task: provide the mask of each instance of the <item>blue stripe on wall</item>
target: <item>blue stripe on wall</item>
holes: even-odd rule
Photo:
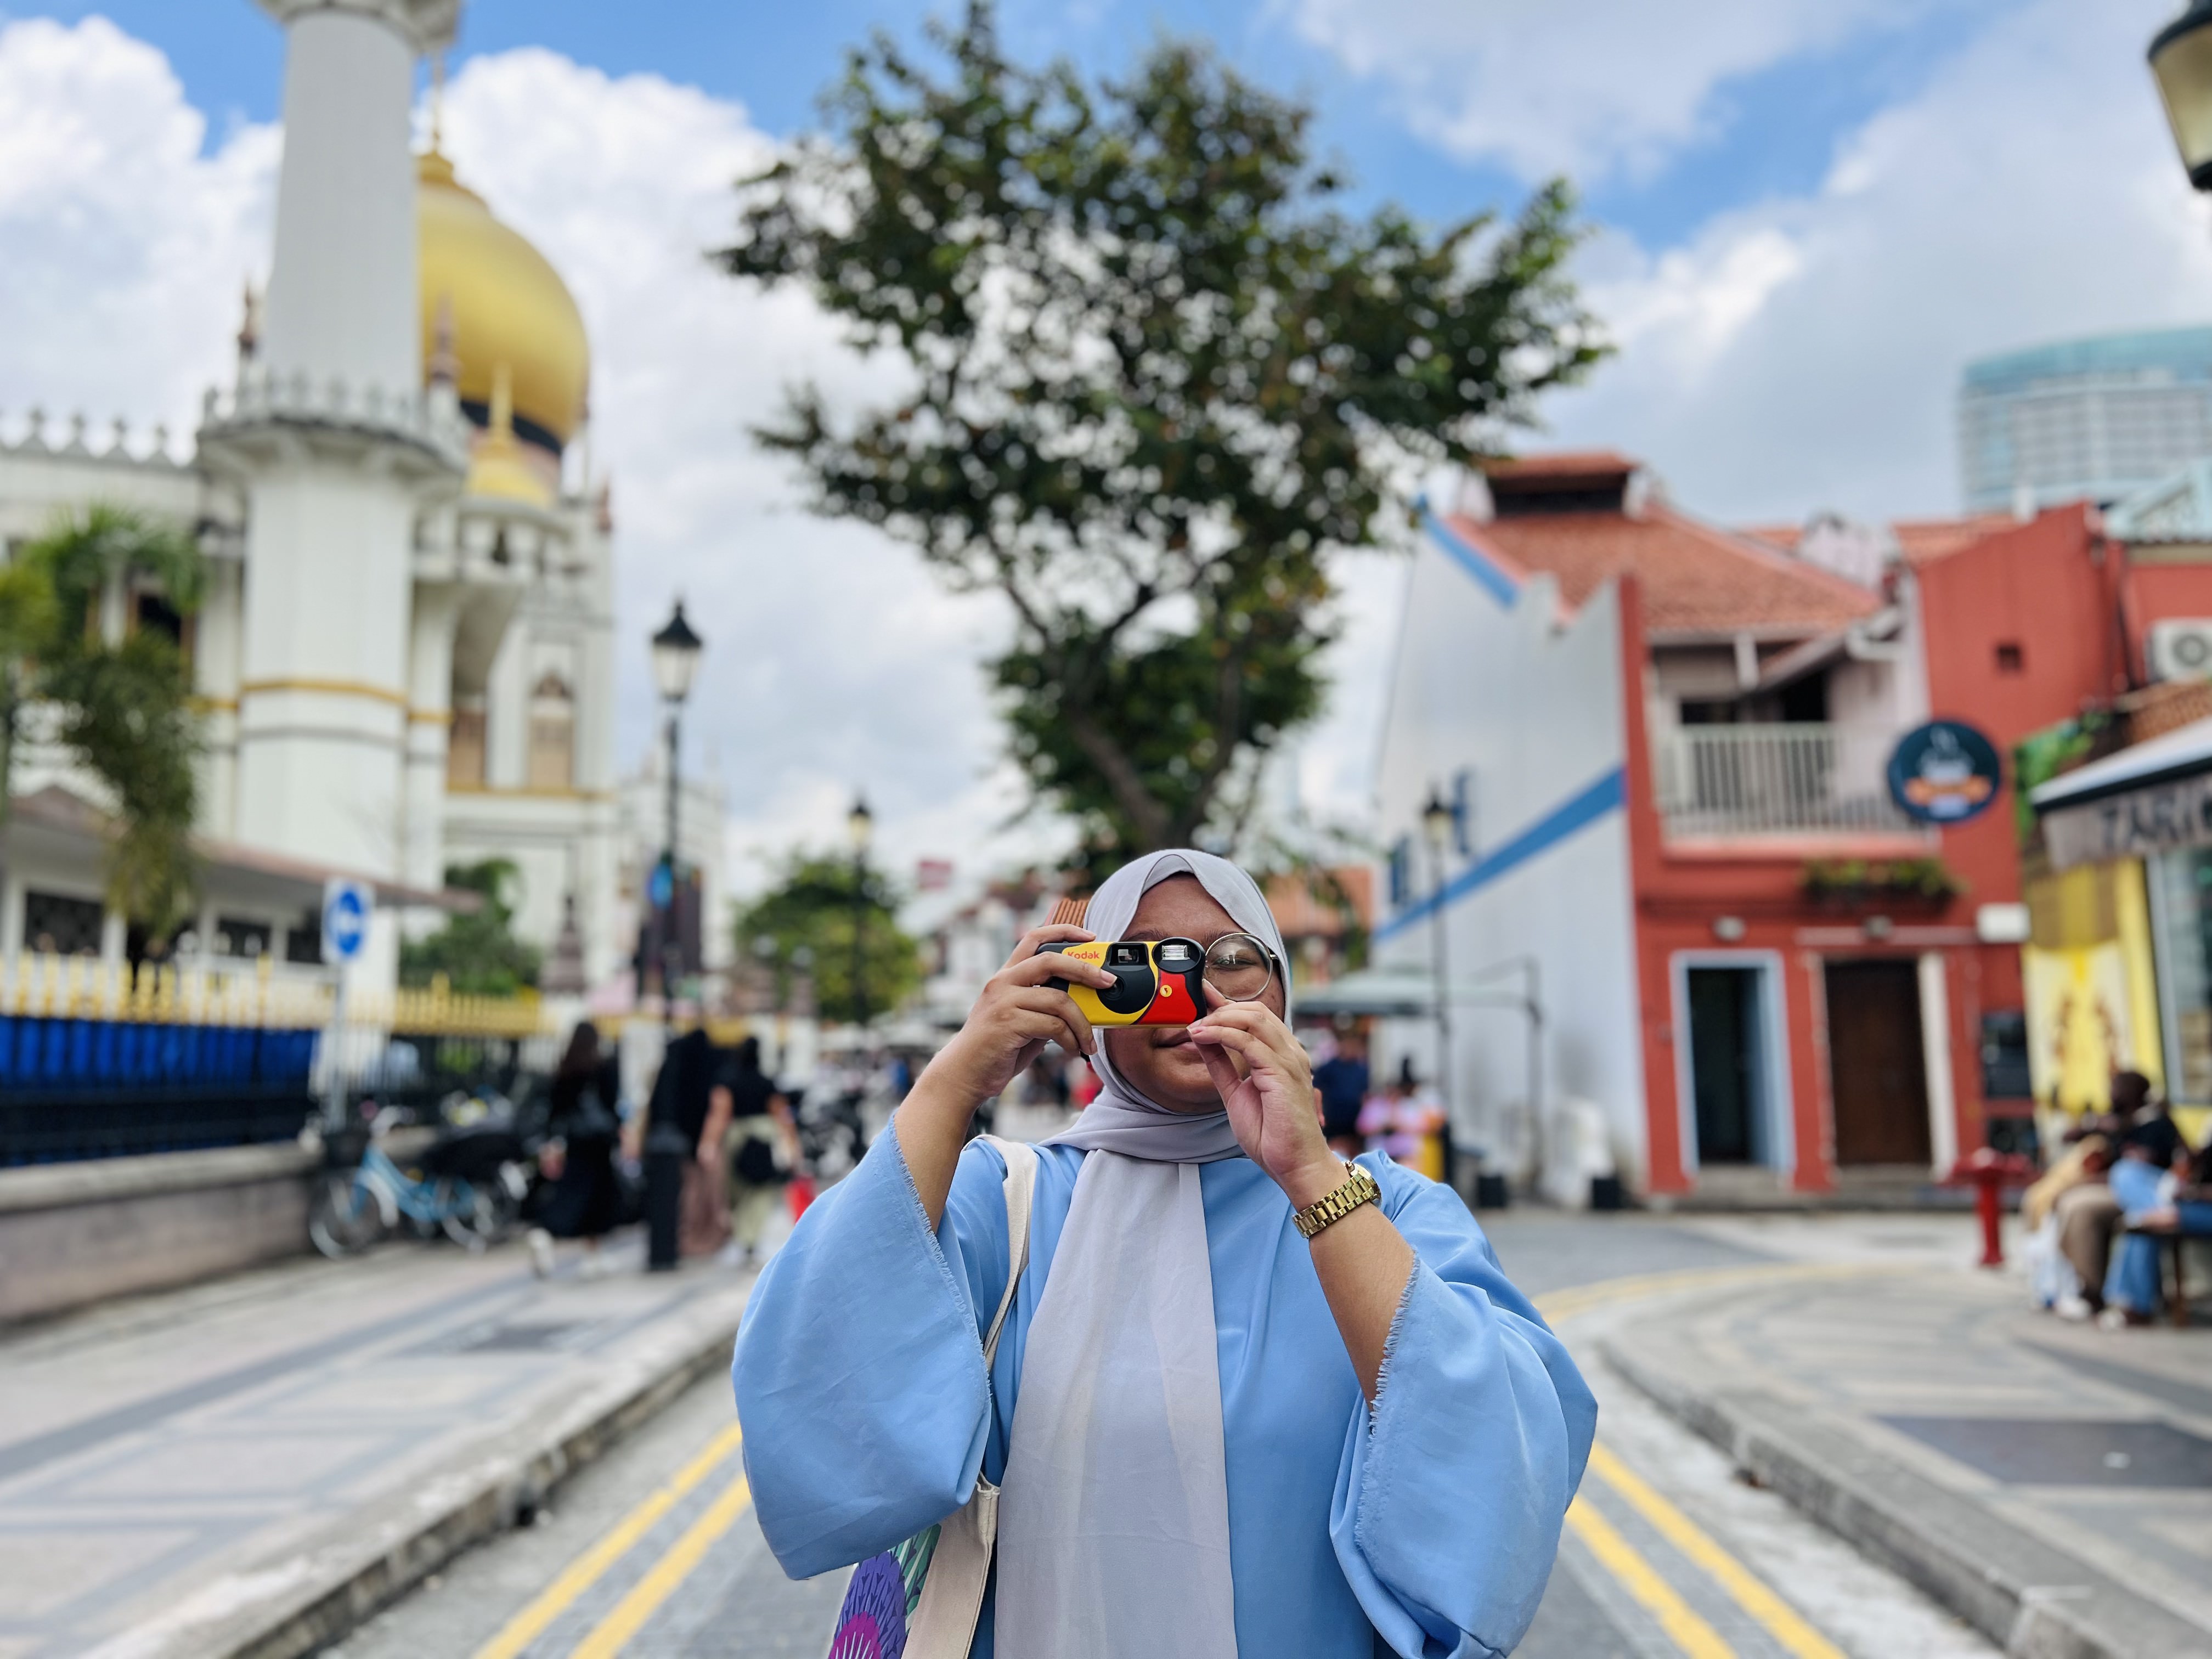
[[[1373,938],[1378,944],[1494,881],[1626,804],[1625,768],[1616,767],[1507,842],[1490,852],[1445,884],[1442,890],[1411,906],[1377,928]]]
[[[1518,595],[1519,586],[1516,580],[1475,545],[1459,534],[1431,510],[1425,496],[1417,503],[1422,523],[1437,545],[1503,607],[1510,608]]]

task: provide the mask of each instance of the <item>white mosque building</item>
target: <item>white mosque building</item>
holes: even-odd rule
[[[460,0],[260,0],[287,31],[283,154],[265,301],[248,303],[234,386],[209,394],[191,453],[39,419],[0,448],[0,532],[12,550],[66,510],[110,501],[193,526],[211,566],[209,597],[184,634],[206,733],[203,836],[204,909],[186,950],[306,966],[318,961],[315,908],[328,873],[368,878],[386,900],[359,975],[368,988],[392,983],[401,929],[430,927],[447,866],[496,856],[514,860],[524,878],[517,928],[594,986],[619,977],[631,942],[614,748],[613,566],[607,495],[586,445],[590,348],[577,304],[550,264],[465,185],[441,149],[411,150],[410,116],[418,60],[451,42]],[[0,957],[39,946],[119,960],[130,946],[124,921],[100,906],[98,788],[34,741],[19,754],[0,890]],[[106,610],[111,629],[159,622],[159,595],[116,594]]]

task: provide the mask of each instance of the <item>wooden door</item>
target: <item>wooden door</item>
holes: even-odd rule
[[[1831,962],[1826,968],[1826,1014],[1837,1161],[1840,1164],[1928,1164],[1932,1158],[1917,963],[1909,958]]]

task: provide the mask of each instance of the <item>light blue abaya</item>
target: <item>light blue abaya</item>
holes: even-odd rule
[[[1419,1257],[1393,1328],[1379,1398],[1369,1410],[1285,1196],[1261,1170],[1243,1157],[1200,1165],[1218,1346],[1237,1650],[1247,1659],[1369,1659],[1371,1655],[1484,1656],[1510,1652],[1535,1613],[1594,1434],[1596,1405],[1564,1347],[1505,1278],[1474,1218],[1450,1191],[1372,1153],[1361,1159],[1382,1186],[1383,1208]],[[1009,1260],[999,1153],[980,1142],[963,1154],[940,1228],[930,1230],[893,1133],[883,1133],[854,1173],[817,1201],[757,1282],[738,1340],[733,1378],[754,1500],[767,1540],[787,1573],[805,1577],[861,1560],[942,1518],[966,1500],[980,1470],[1002,1480],[1010,1426],[1019,1407],[1024,1349],[1086,1152],[1062,1145],[1041,1148],[1030,1261],[987,1383],[980,1331],[1000,1297]],[[993,1604],[987,1600],[973,1655],[993,1655]]]

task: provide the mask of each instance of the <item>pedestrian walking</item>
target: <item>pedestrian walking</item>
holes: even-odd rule
[[[679,1257],[713,1255],[728,1241],[722,1139],[728,1120],[728,1096],[719,1075],[719,1060],[707,1031],[695,1028],[667,1043],[643,1120],[631,1133],[641,1136],[646,1174],[650,1267],[663,1271],[677,1267]]]
[[[854,1173],[817,1200],[753,1290],[735,1351],[734,1382],[756,1510],[771,1549],[794,1578],[862,1561],[848,1595],[875,1595],[866,1617],[904,1620],[896,1562],[920,1571],[927,1650],[1035,1659],[1218,1659],[1237,1653],[1321,1659],[1510,1651],[1537,1607],[1595,1431],[1595,1403],[1563,1346],[1503,1273],[1472,1215],[1451,1191],[1372,1155],[1348,1165],[1323,1140],[1306,1055],[1286,1026],[1290,994],[1283,941],[1256,884],[1228,861],[1188,849],[1141,856],[1101,885],[1087,920],[1101,939],[1188,939],[1238,967],[1237,1001],[1207,984],[1208,1011],[1188,1028],[1140,1025],[1097,1034],[1053,979],[1103,986],[1107,975],[1046,946],[1095,936],[1054,925],[1028,933]],[[1049,1040],[1091,1057],[1104,1088],[1075,1127],[1035,1149],[964,1138],[975,1105],[1002,1091]],[[883,1555],[920,1533],[933,1554]],[[949,1637],[934,1608],[961,1613]]]
[[[1314,1070],[1314,1081],[1320,1097],[1324,1133],[1331,1147],[1345,1157],[1356,1158],[1364,1148],[1360,1117],[1370,1083],[1366,1041],[1358,1032],[1348,1030],[1335,1039],[1334,1052]]]
[[[606,1269],[602,1241],[622,1219],[623,1194],[613,1162],[621,1130],[619,1065],[614,1055],[603,1052],[597,1026],[585,1020],[576,1026],[551,1082],[548,1143],[540,1166],[553,1183],[537,1226],[528,1237],[533,1267],[541,1278],[551,1274],[556,1238],[580,1239],[585,1246],[584,1275],[595,1278]]]
[[[786,1188],[798,1162],[795,1124],[787,1100],[761,1068],[759,1040],[748,1036],[731,1052],[720,1085],[729,1102],[724,1149],[730,1243],[726,1251],[726,1260],[750,1261],[757,1256],[769,1223],[783,1203]]]

